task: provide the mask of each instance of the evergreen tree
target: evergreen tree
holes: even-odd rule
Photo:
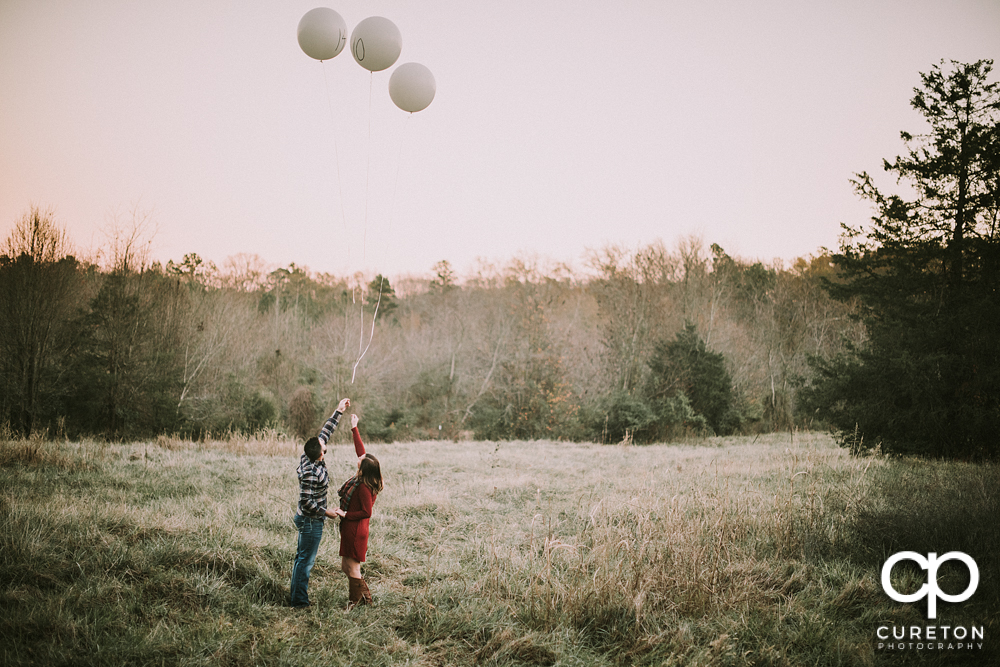
[[[855,302],[869,338],[835,359],[813,359],[814,376],[801,395],[805,406],[830,423],[848,445],[946,457],[995,457],[1000,417],[1000,157],[1000,86],[987,81],[993,63],[987,59],[973,64],[943,63],[925,74],[910,103],[929,123],[930,131],[921,135],[900,133],[908,151],[891,162],[884,160],[884,169],[913,192],[913,200],[880,191],[869,174],[861,173],[854,182],[859,195],[873,203],[874,213],[870,227],[845,227],[839,254],[833,256],[842,280],[827,283],[830,293],[839,300]]]
[[[650,371],[646,392],[660,419],[667,427],[674,427],[677,417],[686,415],[686,405],[695,413],[686,419],[695,425],[694,415],[700,415],[711,429],[717,433],[729,433],[734,426],[731,422],[733,401],[732,382],[726,367],[723,355],[709,350],[697,332],[695,325],[688,322],[672,341],[661,340],[656,344],[653,355],[649,363]]]
[[[442,260],[434,265],[433,269],[436,277],[430,281],[429,288],[431,292],[447,293],[457,287],[457,278],[455,273],[450,264],[447,260]]]
[[[368,285],[365,301],[369,311],[373,313],[378,309],[379,317],[386,321],[392,321],[388,318],[394,317],[393,313],[398,307],[398,303],[395,291],[386,277],[379,273]]]
[[[70,415],[75,426],[92,433],[100,433],[112,437],[144,437],[176,429],[181,425],[177,407],[181,374],[178,366],[176,304],[183,293],[180,287],[154,270],[134,271],[125,263],[104,277],[100,289],[90,304],[89,311],[75,323],[81,330],[80,342],[71,360],[74,396],[70,400]]]

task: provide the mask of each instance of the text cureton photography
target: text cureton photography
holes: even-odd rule
[[[967,651],[984,649],[984,626],[936,626],[932,625],[926,626],[914,625],[910,626],[882,625],[876,631],[876,647],[881,651]]]
[[[970,599],[977,590],[979,583],[979,569],[975,559],[965,553],[954,551],[939,556],[933,552],[923,555],[910,551],[902,551],[891,556],[884,563],[881,572],[882,587],[886,594],[896,602],[911,603],[927,599],[927,619],[932,620],[937,618],[937,598],[953,603],[960,603]],[[985,626],[972,624],[939,625],[893,625],[879,625],[876,631],[876,648],[881,651],[978,651],[983,649],[985,634]],[[911,561],[927,573],[927,581],[911,594],[902,593],[892,584],[893,567],[904,561]],[[948,594],[938,585],[938,568],[948,561],[959,561],[968,570],[968,583],[960,593]]]

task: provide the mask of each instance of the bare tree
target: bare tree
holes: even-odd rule
[[[274,268],[256,254],[241,253],[226,258],[220,278],[221,286],[230,288],[243,292],[254,292],[264,287],[268,276]]]
[[[630,391],[641,383],[643,370],[655,340],[664,333],[665,325],[673,316],[670,300],[671,289],[680,274],[686,282],[690,275],[692,282],[698,278],[697,271],[702,265],[692,260],[680,267],[677,258],[669,254],[661,243],[654,243],[631,254],[620,246],[611,246],[590,254],[588,263],[598,274],[588,287],[598,303],[598,315],[602,332],[601,341],[604,346],[606,371],[610,388]]]
[[[60,379],[65,369],[61,359],[73,340],[69,321],[81,291],[77,261],[71,255],[65,231],[55,223],[53,210],[33,206],[20,219],[0,250],[0,367],[3,385],[2,414],[8,417],[17,432],[28,434],[38,427],[45,411],[45,404],[56,400],[61,393]]]

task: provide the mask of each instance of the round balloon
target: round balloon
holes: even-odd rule
[[[298,25],[297,34],[298,42],[303,51],[310,57],[321,61],[333,58],[341,52],[347,42],[347,29],[346,22],[335,10],[325,7],[319,7],[309,11],[303,16]]]
[[[373,72],[385,70],[393,65],[399,57],[402,46],[402,40],[400,32],[393,22],[383,17],[374,16],[362,20],[354,29],[351,40],[353,56],[358,63],[366,69]]]
[[[389,93],[392,100],[400,109],[411,113],[423,110],[432,102],[436,92],[436,83],[433,75],[427,67],[418,63],[411,62],[400,65],[393,73],[389,81]]]

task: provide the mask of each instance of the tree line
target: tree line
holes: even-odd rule
[[[611,245],[589,252],[582,272],[529,257],[479,266],[462,278],[443,260],[424,278],[333,276],[293,265],[275,269],[256,256],[238,255],[219,268],[191,253],[164,265],[149,261],[142,214],[111,230],[107,247],[94,259],[77,259],[51,211],[31,207],[0,248],[0,422],[16,432],[135,438],[170,432],[195,437],[278,428],[302,437],[313,431],[338,398],[349,394],[362,409],[368,438],[386,441],[405,438],[556,439],[651,442],[698,434],[735,434],[801,428],[829,428],[853,451],[872,449],[976,460],[995,456],[1000,419],[1000,87],[988,80],[993,62],[942,62],[922,77],[910,103],[928,123],[924,134],[901,132],[907,152],[882,166],[904,194],[886,192],[867,171],[855,175],[857,193],[873,205],[870,224],[844,225],[839,250],[798,259],[789,265],[744,260],[694,238],[631,249]]]
[[[445,260],[435,265],[429,278],[391,282],[381,274],[370,281],[315,273],[295,265],[275,269],[256,256],[234,256],[221,269],[192,254],[164,266],[148,260],[141,218],[115,230],[98,260],[76,259],[52,212],[33,207],[17,223],[0,257],[0,340],[3,392],[0,416],[14,431],[133,438],[173,432],[194,437],[276,427],[304,437],[339,396],[351,395],[364,410],[367,436],[382,440],[469,436],[492,439],[663,440],[691,433],[732,433],[809,426],[794,413],[794,378],[804,371],[809,354],[829,354],[862,334],[846,307],[828,297],[819,281],[835,272],[828,255],[801,259],[788,268],[741,261],[689,238],[670,251],[660,242],[632,251],[612,246],[589,254],[585,275],[535,260],[515,259],[504,265],[482,265],[461,280]]]

